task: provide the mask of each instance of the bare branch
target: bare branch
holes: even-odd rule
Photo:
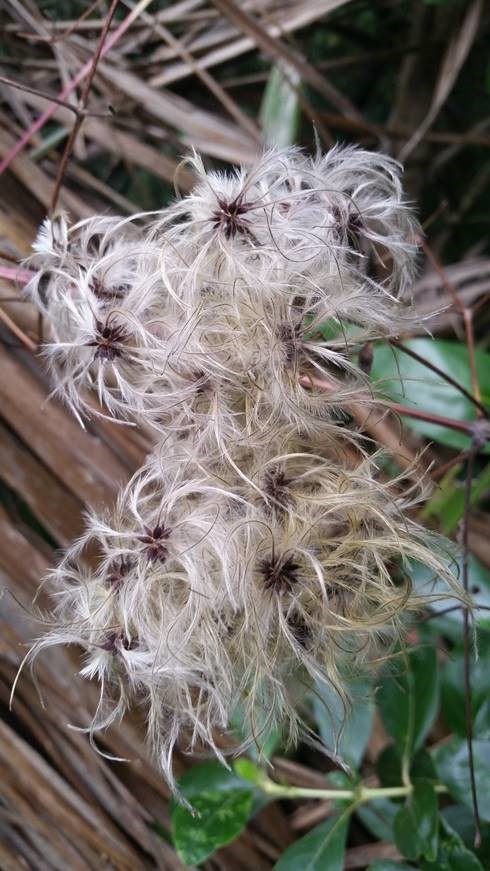
[[[65,146],[55,182],[51,205],[51,209],[54,213],[58,200],[63,180],[71,153],[77,136],[83,121],[83,113],[87,106],[90,90],[102,52],[106,38],[108,32],[118,4],[119,0],[112,0],[105,22],[104,27],[101,33],[92,61],[91,67],[82,90],[79,106],[79,111]]]

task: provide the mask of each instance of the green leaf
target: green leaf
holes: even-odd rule
[[[368,871],[414,871],[413,866],[391,860],[384,860],[376,860],[368,866]]]
[[[353,345],[362,332],[362,328],[357,325],[345,321],[337,315],[330,318],[321,324],[316,328],[322,335],[325,341],[335,344],[339,344],[345,346],[346,338],[350,339]]]
[[[486,740],[490,740],[490,698],[487,697],[479,707],[476,713],[473,724],[474,733],[475,737]]]
[[[466,735],[465,695],[464,686],[464,654],[462,646],[454,649],[451,655],[451,659],[444,668],[442,676],[442,690],[441,705],[445,721],[451,730],[462,737]],[[477,738],[489,737],[490,725],[490,713],[488,691],[490,668],[490,633],[479,632],[477,643],[478,657],[471,660],[471,680],[474,735]]]
[[[442,809],[442,815],[451,828],[459,835],[465,846],[472,850],[474,849],[475,836],[476,832],[474,818],[472,810],[460,804],[453,804]],[[481,846],[474,851],[480,861],[485,868],[490,868],[490,823],[480,822]]]
[[[190,802],[194,796],[208,790],[222,792],[234,789],[249,788],[240,776],[216,761],[206,761],[191,768],[179,779],[178,783],[181,794]]]
[[[464,515],[466,481],[459,476],[463,464],[459,464],[448,471],[444,477],[439,483],[437,490],[424,508],[423,517],[435,517],[439,519],[443,533],[448,536],[453,532]],[[486,497],[490,489],[490,463],[473,479],[471,491],[471,499],[470,503],[472,507],[478,505],[479,501]]]
[[[424,646],[406,652],[403,658],[397,656],[396,673],[385,670],[377,696],[377,701],[385,727],[398,746],[402,756],[410,757],[422,744],[433,724],[438,711],[439,685],[436,650],[432,647]]]
[[[315,685],[315,694],[313,698],[313,711],[321,738],[328,749],[334,749],[351,768],[356,769],[362,760],[371,732],[374,714],[374,703],[372,693],[372,682],[368,679],[345,679],[344,685],[347,693],[351,698],[353,705],[345,710],[341,699],[335,690],[318,680]]]
[[[383,787],[390,787],[400,785],[402,776],[402,759],[399,747],[394,744],[389,744],[380,753],[376,761],[376,769],[380,782]]]
[[[371,376],[384,395],[397,402],[437,415],[472,422],[475,418],[475,406],[465,396],[425,366],[386,343],[378,343],[375,347]],[[450,375],[471,392],[471,379],[468,350],[463,343],[437,339],[419,338],[404,343],[409,347]],[[469,447],[470,439],[462,433],[424,421],[416,420],[407,417],[403,420],[415,431],[428,438],[457,449]],[[483,402],[488,405],[490,401],[490,354],[477,349],[475,353],[478,378]],[[482,450],[490,452],[490,443]]]
[[[274,871],[343,871],[345,847],[350,813],[345,811],[341,816],[331,817],[290,846],[280,858],[274,867]]]
[[[244,757],[241,757],[234,762],[233,768],[236,773],[244,780],[255,785],[260,786],[264,781],[268,780],[267,776],[262,769],[252,761]]]
[[[441,817],[441,832],[440,843],[437,855],[434,860],[430,860],[422,859],[420,867],[424,871],[484,871],[483,867],[476,856],[470,850],[466,848],[458,834],[454,831],[443,817]]]
[[[446,535],[450,535],[457,526],[464,513],[465,501],[465,481],[458,477],[463,466],[462,462],[450,469],[440,481],[432,497],[427,503],[422,513],[423,519],[435,518],[439,521],[442,532]]]
[[[467,745],[465,740],[455,737],[451,742],[434,750],[432,754],[439,778],[448,788],[452,796],[457,800],[470,807],[472,803]],[[490,821],[490,742],[483,740],[474,740],[473,749],[476,785],[480,815],[483,820]]]
[[[172,832],[173,843],[182,862],[188,865],[196,865],[202,862],[218,848],[230,842],[243,830],[250,816],[254,795],[254,790],[234,773],[229,771],[218,763],[208,762],[190,769],[179,781],[179,787],[183,795],[192,805],[194,814],[181,805],[174,802],[171,810]]]
[[[432,784],[421,781],[414,784],[413,790],[404,807],[400,808],[394,820],[393,826],[395,843],[402,854],[411,861],[423,856],[432,862],[436,858],[438,849],[438,805],[436,793]]]
[[[430,604],[430,610],[435,613],[445,611],[449,608],[459,606],[457,609],[433,618],[425,624],[425,628],[433,634],[442,634],[457,643],[461,641],[463,622],[463,611],[458,600],[447,596],[448,591],[447,584],[440,578],[436,577],[427,567],[415,562],[411,561],[409,570],[412,581],[419,594],[426,595],[438,595],[445,596],[439,601],[435,601]],[[482,609],[490,607],[490,571],[470,554],[469,561],[469,586],[474,606],[474,619],[481,628],[490,628],[489,612]],[[456,577],[461,577],[462,569],[461,561],[454,567],[449,558],[446,563]],[[453,545],[448,541],[448,553]]]
[[[435,784],[438,780],[433,760],[429,752],[423,746],[416,754],[412,761],[410,768],[410,776],[412,781],[416,782],[421,779],[427,782],[433,781]]]
[[[356,811],[356,815],[369,832],[376,838],[383,841],[393,841],[393,822],[400,805],[386,798],[380,797],[365,803],[359,806]]]
[[[282,63],[279,63],[272,67],[262,100],[259,116],[262,126],[264,142],[268,145],[285,146],[293,144],[297,139],[300,117],[300,107],[297,92],[301,82],[300,76],[295,69]]]

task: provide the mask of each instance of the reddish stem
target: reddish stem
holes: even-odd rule
[[[107,35],[115,13],[119,0],[112,0],[91,64],[80,98],[79,110],[64,149],[57,174],[51,204],[51,211],[54,212],[58,201],[61,188],[69,159],[77,136],[83,121],[83,113],[87,106],[90,90],[96,71],[98,63],[101,57]]]
[[[442,426],[465,433],[470,437],[474,437],[476,422],[466,421],[462,421],[433,414],[429,412],[410,408],[395,402],[384,402],[383,406],[396,413],[425,421],[433,424]],[[314,376],[301,376],[300,383],[307,388],[313,386],[328,392],[334,392],[335,386],[329,382]],[[366,397],[372,402],[372,397]]]
[[[396,413],[425,421],[429,423],[446,427],[455,430],[460,431],[472,437],[474,430],[474,426],[472,422],[468,421],[462,421],[433,414],[426,411],[415,409],[396,403],[389,402],[386,404],[389,409]]]
[[[23,282],[27,283],[31,279],[35,273],[29,270],[18,268],[12,268],[8,267],[0,266],[0,278],[2,278],[13,281]]]

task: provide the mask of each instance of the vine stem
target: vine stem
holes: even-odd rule
[[[278,784],[269,780],[259,783],[260,787],[265,793],[278,798],[300,798],[329,799],[334,800],[338,799],[355,801],[357,804],[380,798],[397,798],[409,796],[413,790],[413,784],[402,785],[394,787],[369,788],[361,785],[353,789],[321,789],[298,787]],[[436,784],[434,788],[437,793],[447,793],[447,788],[442,784]]]

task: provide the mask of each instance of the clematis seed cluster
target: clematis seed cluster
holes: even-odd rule
[[[265,152],[252,167],[229,173],[207,172],[197,154],[190,161],[197,180],[193,192],[160,211],[123,218],[98,216],[71,225],[63,214],[43,223],[28,265],[36,271],[26,290],[51,327],[44,354],[57,394],[80,420],[99,413],[143,428],[152,435],[154,449],[107,514],[90,511],[85,531],[50,574],[55,593],[52,629],[37,642],[34,652],[52,644],[77,644],[86,652],[82,675],[100,681],[100,703],[87,730],[105,729],[134,704],[145,708],[151,746],[167,779],[175,790],[172,760],[175,747],[190,751],[211,750],[224,762],[230,726],[239,717],[243,738],[236,752],[254,743],[260,749],[272,728],[281,728],[285,740],[315,740],[299,700],[312,685],[334,687],[346,704],[345,677],[382,659],[403,631],[406,615],[420,608],[422,597],[411,589],[410,562],[423,562],[437,575],[444,571],[433,541],[409,516],[422,491],[412,474],[389,481],[380,471],[380,455],[363,442],[349,416],[351,402],[369,402],[369,382],[358,358],[367,341],[397,335],[416,319],[407,299],[415,268],[417,223],[403,199],[399,166],[388,157],[350,147],[338,147],[312,157],[295,148]]]

